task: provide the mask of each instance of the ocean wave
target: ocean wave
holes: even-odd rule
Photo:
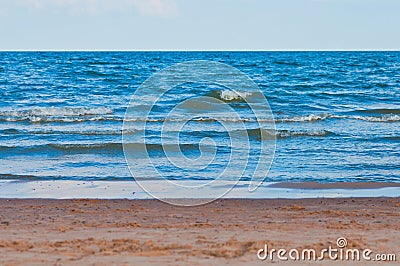
[[[6,145],[0,146],[0,152],[10,154],[50,154],[54,153],[65,154],[118,154],[122,155],[123,148],[128,152],[132,152],[139,154],[146,150],[149,152],[158,152],[162,153],[167,150],[170,151],[175,152],[199,150],[199,143],[182,143],[178,144],[170,143],[125,143],[124,145],[120,142],[107,142],[105,143],[52,143],[33,145],[12,145],[8,146]],[[247,134],[250,139],[255,139],[259,141],[278,139],[283,139],[297,137],[325,137],[333,134],[333,133],[325,130],[303,131],[281,130],[277,131],[257,128],[259,129],[238,130],[232,133],[233,138],[238,137],[239,141],[244,140],[244,136]],[[201,150],[209,150],[213,151],[216,149],[223,152],[229,151],[230,147],[225,145],[219,145],[215,146],[211,145],[204,145]],[[212,135],[218,138],[222,133],[214,131]]]
[[[189,120],[191,121],[200,122],[233,122],[231,123],[240,122],[238,123],[245,122],[275,122],[279,123],[290,122],[312,122],[334,117],[339,117],[341,116],[327,115],[328,114],[320,115],[311,114],[309,115],[278,118],[274,120],[270,118],[262,118],[250,117],[246,118],[224,117],[215,117],[211,118],[207,117],[197,117]],[[181,122],[188,120],[184,118],[174,118],[170,117],[166,119],[162,118],[151,118],[139,117],[137,118],[129,118],[124,120],[127,122]]]
[[[326,137],[330,136],[335,135],[333,132],[325,130],[312,130],[308,131],[296,130],[274,130],[270,129],[256,128],[257,129],[237,130],[236,132],[243,136],[243,135],[247,133],[250,139],[263,140],[284,139],[298,137]]]
[[[240,130],[239,131],[242,135],[247,133],[250,139],[263,140],[271,140],[275,139],[276,135],[276,134],[275,130],[271,130],[260,128],[257,128],[253,129],[247,129],[246,131]]]
[[[207,96],[216,98],[225,102],[246,102],[246,99],[257,94],[256,92],[235,91],[229,90],[214,90],[209,93],[205,95]]]
[[[38,145],[22,146],[0,146],[0,151],[7,151],[12,149],[14,154],[20,152],[24,154],[28,152],[33,153],[51,152],[55,152],[80,153],[99,153],[122,151],[122,143],[102,143],[86,144],[52,143],[47,144]]]
[[[293,130],[279,130],[276,135],[278,139],[283,139],[295,137],[326,137],[336,135],[333,132],[325,130],[317,130],[303,131],[297,130],[299,131]]]
[[[369,122],[400,122],[400,115],[386,114],[387,115],[377,116],[355,116],[352,118],[359,120],[361,120]]]
[[[15,135],[85,135],[89,136],[102,135],[121,135],[122,133],[122,129],[111,130],[107,129],[101,130],[67,130],[69,129],[61,130],[24,130],[9,128],[11,129],[8,129],[0,130],[0,134]],[[128,129],[124,130],[124,134],[134,134],[138,132],[138,130],[126,130]]]
[[[122,148],[122,144],[120,143],[101,143],[99,144],[47,144],[48,147],[59,150],[71,151],[75,151],[100,150],[121,150]]]
[[[192,121],[202,123],[224,122],[233,123],[261,122],[290,123],[312,123],[332,119],[348,119],[359,120],[369,122],[379,122],[383,123],[400,122],[400,115],[392,115],[370,116],[348,115],[320,114],[309,114],[311,115],[278,117],[274,121],[270,118],[249,118],[221,117],[200,117],[189,119]],[[114,116],[100,116],[78,117],[47,117],[33,116],[11,117],[4,117],[0,116],[0,121],[7,122],[19,122],[42,123],[79,123],[99,121],[102,122],[114,122],[121,123],[124,121],[129,124],[130,123],[140,122],[153,123],[176,122],[182,122],[189,121],[185,118],[179,117],[172,118],[174,117],[165,118],[161,117],[155,118],[138,117],[136,118],[125,118]]]
[[[13,117],[51,117],[58,116],[56,117],[83,116],[104,115],[113,113],[113,109],[106,107],[90,107],[92,108],[86,107],[47,107],[43,108],[39,108],[20,110],[6,110],[0,111],[0,116]]]
[[[310,114],[310,115],[297,116],[280,118],[276,119],[276,122],[311,122],[322,121],[328,118],[339,117],[331,114],[322,114],[318,115],[314,114]]]
[[[157,143],[146,144],[138,143],[125,143],[124,146],[124,150],[128,152],[134,151],[137,152],[144,151],[144,147],[148,152],[154,151],[158,152],[169,151],[178,152],[185,151],[198,150],[200,149],[199,144],[200,143],[189,143],[173,144],[163,143],[165,144]],[[229,149],[229,147],[225,146],[221,146],[215,145],[217,146],[209,145],[202,145],[202,149],[203,151],[208,149],[213,150],[215,149],[213,148],[225,149]]]
[[[1,117],[0,115],[0,121],[7,122],[20,122],[41,123],[51,123],[55,122],[68,123],[78,123],[94,121],[122,121],[122,118],[108,117],[101,116],[91,117],[84,117],[86,118],[78,117],[46,117],[34,116],[12,117]]]
[[[49,107],[47,108],[39,108],[19,110],[0,110],[0,121],[7,122],[27,122],[36,123],[59,122],[73,123],[74,122],[99,121],[106,120],[115,119],[115,117],[110,116],[113,112],[112,108],[104,107],[94,107],[90,108],[82,107],[63,107],[59,108],[55,107]]]
[[[179,152],[182,150],[199,150],[199,143],[183,143],[178,145],[174,144],[148,143],[149,144],[137,143],[127,143],[123,144],[119,142],[111,142],[109,143],[93,143],[89,144],[81,143],[83,144],[63,143],[51,143],[39,145],[21,146],[0,146],[0,152],[9,152],[13,149],[12,153],[14,154],[39,153],[59,152],[69,154],[111,154],[122,153],[124,147],[126,151],[130,152],[139,153],[145,151],[144,147],[148,151],[156,151],[161,152],[164,150]],[[208,147],[212,149],[215,147],[211,145],[204,145],[203,147],[206,151]],[[225,149],[230,147],[222,146],[216,146],[220,149]]]
[[[297,116],[278,118],[274,121],[278,123],[303,122],[312,122],[323,121],[329,119],[347,119],[360,120],[370,122],[399,122],[400,120],[400,115],[388,114],[383,115],[379,116],[370,116],[350,115],[346,115],[326,114],[311,114],[309,115]]]
[[[0,130],[0,134],[6,134],[11,135],[23,133],[21,132],[23,131],[11,128],[7,129]]]
[[[191,119],[189,119],[190,121],[199,122],[219,122],[217,121],[224,122],[247,122],[256,121],[255,119],[249,118],[242,118],[240,119],[232,117],[212,117],[214,118],[208,117],[195,117]],[[139,117],[137,118],[129,118],[125,119],[125,122],[160,122],[158,123],[167,122],[182,122],[189,121],[185,118],[180,117],[156,118],[151,118]],[[272,121],[271,119],[268,121]],[[266,118],[265,121],[266,123]]]
[[[79,123],[99,121],[102,122],[114,122],[121,123],[124,121],[128,123],[141,122],[152,123],[175,122],[180,122],[187,121],[187,117],[164,117],[160,116],[152,117],[134,117],[130,116],[124,117],[114,114],[111,108],[104,107],[84,108],[79,107],[75,108],[69,107],[58,108],[53,107],[49,108],[42,108],[22,110],[0,111],[0,122],[18,122],[41,123]],[[376,112],[387,112],[387,114],[375,115],[361,115],[345,113],[337,114],[330,113],[298,115],[290,116],[277,116],[274,121],[269,117],[251,117],[239,118],[226,116],[216,117],[199,116],[190,119],[190,121],[199,122],[227,122],[231,123],[262,122],[289,123],[294,123],[298,122],[307,123],[311,123],[333,119],[347,119],[360,120],[368,122],[379,122],[383,123],[400,122],[400,114],[395,113],[400,110],[394,109],[375,109]],[[369,110],[364,113],[372,113],[373,111]]]
[[[252,93],[250,92],[235,92],[227,90],[224,90],[219,92],[220,96],[221,99],[225,101],[232,101],[243,100],[247,98],[247,97],[252,95]]]

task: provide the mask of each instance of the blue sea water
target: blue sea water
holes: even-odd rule
[[[193,60],[208,60],[225,63],[241,70],[258,84],[271,106],[276,122],[276,154],[266,181],[309,181],[328,182],[351,181],[361,182],[368,181],[400,182],[400,52],[0,52],[0,179],[37,180],[132,180],[122,150],[122,128],[124,115],[132,95],[141,83],[153,74],[173,64]],[[215,126],[215,120],[193,122],[189,130],[180,132],[184,142],[181,146],[182,152],[189,157],[199,155],[198,142],[206,136],[224,144],[227,136]],[[181,87],[179,93],[180,97],[172,97],[157,106],[159,111],[167,110],[178,103],[178,98],[205,95],[217,98],[237,107],[239,113],[246,108],[241,108],[242,100],[223,88],[198,88],[194,85]],[[169,179],[212,179],[218,171],[226,163],[228,150],[219,150],[213,168],[204,170],[192,175],[166,165],[161,165],[160,169]],[[262,128],[250,128],[247,132],[251,142],[270,141],[259,137]],[[150,155],[157,159],[160,155],[161,145],[156,138],[148,147]],[[155,131],[164,123],[162,119],[149,120]],[[242,180],[248,180],[252,176],[243,176]],[[244,97],[258,97],[247,93]],[[252,123],[244,119],[237,122]],[[256,163],[250,159],[249,164]]]

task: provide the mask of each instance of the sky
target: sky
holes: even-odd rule
[[[400,1],[396,0],[0,0],[0,50],[400,50]]]

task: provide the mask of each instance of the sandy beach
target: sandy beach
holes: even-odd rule
[[[344,262],[326,259],[317,262],[301,261],[259,260],[256,252],[267,244],[269,248],[300,249],[312,248],[318,251],[329,246],[335,247],[338,238],[345,238],[348,244],[346,248],[369,249],[373,251],[371,257],[378,253],[397,255],[397,264],[400,258],[400,198],[375,198],[299,199],[222,199],[206,205],[195,207],[179,207],[168,205],[156,200],[107,200],[85,199],[58,200],[46,199],[0,199],[2,210],[0,214],[0,265],[185,265],[250,265],[283,264],[338,265]],[[375,265],[376,262],[356,261],[346,261],[346,265]],[[386,265],[396,265],[396,262],[380,263]]]

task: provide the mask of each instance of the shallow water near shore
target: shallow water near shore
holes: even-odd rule
[[[157,186],[158,181],[141,181],[151,183],[144,185],[156,188],[152,193],[157,195],[162,201],[168,198],[167,202],[179,205],[201,205],[214,199],[216,195],[224,195],[220,198],[255,199],[287,199],[320,198],[379,197],[398,197],[400,194],[400,183],[370,183],[366,182],[362,183],[331,183],[327,184],[313,183],[265,183],[256,190],[252,192],[249,191],[249,182],[241,181],[233,187],[234,182],[227,181],[217,186],[200,187],[192,191],[190,198],[182,198],[182,195],[177,188],[175,191],[167,190],[161,185]],[[138,183],[130,181],[85,181],[69,180],[47,181],[26,181],[2,180],[0,183],[0,192],[1,198],[15,199],[16,198],[79,199],[153,199],[151,195],[142,190]],[[182,180],[180,181],[174,181],[180,186],[197,186],[199,181],[195,180],[187,181]],[[228,189],[230,191],[225,194]]]

